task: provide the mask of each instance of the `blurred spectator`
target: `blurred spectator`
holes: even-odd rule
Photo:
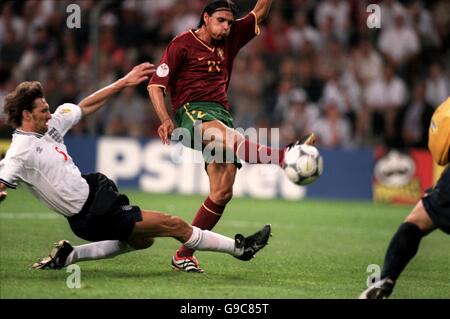
[[[340,42],[336,39],[332,39],[328,41],[326,47],[321,52],[318,56],[316,64],[316,71],[319,76],[323,79],[327,77],[330,73],[337,74],[341,74],[349,64],[348,57],[344,52],[343,48]]]
[[[266,65],[261,57],[257,56],[246,59],[241,57],[236,59],[235,66],[232,76],[230,91],[232,96],[234,117],[234,123],[236,127],[246,128],[255,126],[258,115],[264,114],[264,101],[263,99],[265,90],[271,78],[270,72],[266,69]]]
[[[395,17],[398,16],[402,16],[406,18],[407,16],[407,11],[405,8],[399,1],[395,0],[382,0],[380,4],[382,18],[381,19],[381,28],[383,29],[387,29],[392,28],[395,24]]]
[[[288,35],[288,31],[289,27],[282,15],[280,11],[276,11],[272,10],[268,18],[268,21],[266,26],[262,31],[261,35],[263,39],[264,43],[264,48],[265,52],[268,56],[272,56],[275,62],[279,62],[277,60],[281,55],[289,53],[290,45]]]
[[[174,9],[174,18],[172,24],[172,32],[173,36],[180,34],[189,30],[189,29],[196,28],[200,18],[199,14],[202,10],[202,3],[197,0],[192,0],[190,1],[179,1],[176,5]]]
[[[54,7],[55,1],[47,0],[42,1],[36,0],[29,0],[23,3],[22,11],[22,15],[23,15],[26,28],[25,35],[27,43],[34,44],[36,37],[36,33],[43,29],[45,29],[47,33],[50,27],[47,20],[53,11]],[[55,40],[52,36],[53,42]]]
[[[0,47],[0,59],[1,63],[0,65],[0,69],[7,71],[11,71],[16,64],[20,61],[21,56],[24,49],[22,42],[17,39],[16,32],[11,28],[7,28],[4,35],[3,40]]]
[[[395,75],[393,68],[388,63],[384,67],[383,77],[373,81],[366,87],[364,95],[365,103],[365,108],[362,113],[361,124],[365,132],[360,132],[361,136],[370,135],[367,137],[380,137],[381,141],[388,144],[396,138],[395,120],[400,109],[406,101],[407,97],[407,92],[405,82]]]
[[[48,104],[49,104],[50,110],[53,113],[63,100],[62,93],[63,95],[62,88],[62,83],[58,82],[57,77],[51,76],[51,74],[48,78],[41,82],[43,84],[43,88],[45,93],[45,97]],[[76,95],[75,93],[72,97],[72,101],[76,100]]]
[[[287,110],[289,107],[289,95],[291,90],[294,89],[294,82],[289,79],[282,79],[279,83],[277,91],[277,94],[274,108],[271,113],[272,113],[272,120],[273,124],[277,126],[283,124],[282,122],[284,118],[284,110]]]
[[[300,60],[298,67],[298,85],[304,89],[305,89],[311,101],[315,103],[318,102],[322,95],[324,85],[322,80],[314,74],[313,64],[311,61],[305,60]]]
[[[434,23],[433,18],[429,10],[426,9],[421,1],[416,0],[412,4],[410,8],[410,12],[412,17],[412,25],[416,28],[416,32],[419,36],[422,46],[427,47],[437,47],[441,46],[441,41],[438,34],[435,22]]]
[[[15,74],[20,81],[32,77],[32,74],[36,72],[36,69],[44,68],[49,66],[53,62],[57,55],[57,47],[55,39],[51,39],[45,24],[36,28],[35,37],[32,45],[29,46],[22,55],[17,67]]]
[[[335,33],[340,42],[344,44],[347,43],[349,37],[350,17],[350,9],[348,1],[340,0],[326,0],[319,3],[317,8],[316,15],[316,23],[320,30],[327,30],[331,28]]]
[[[402,110],[400,115],[402,131],[402,137],[404,145],[408,147],[416,147],[427,148],[429,124],[434,110],[432,106],[425,101],[425,85],[422,81],[415,84],[412,98]]]
[[[443,74],[441,66],[437,63],[433,63],[429,68],[429,74],[426,80],[426,102],[431,105],[435,108],[438,106],[450,96],[450,82],[448,78]]]
[[[139,9],[140,8],[138,0],[125,0],[122,4],[121,8],[120,21],[117,26],[118,28],[118,41],[121,46],[126,47],[131,47],[139,45],[143,41],[144,35],[144,31],[142,27],[142,21]]]
[[[11,134],[13,130],[7,123],[7,117],[4,111],[4,99],[8,93],[10,93],[15,87],[17,83],[13,81],[7,81],[7,75],[4,71],[0,71],[0,138],[10,138]],[[0,156],[1,159],[1,153]]]
[[[358,81],[364,86],[382,76],[383,63],[382,59],[380,55],[375,49],[372,45],[367,38],[362,38],[354,50],[350,62],[353,69],[355,70]]]
[[[308,100],[307,94],[302,88],[291,88],[284,99],[284,96],[280,96],[275,109],[276,114],[281,117],[280,126],[280,138],[281,144],[285,145],[311,132],[314,124],[320,115],[316,105],[309,103]]]
[[[59,86],[60,84],[60,90],[62,90],[61,95],[61,97],[56,106],[60,105],[64,103],[73,103],[75,104],[79,102],[79,96],[78,87],[75,79],[70,79],[61,84],[60,82]]]
[[[288,36],[292,52],[295,53],[300,54],[304,51],[306,46],[311,45],[315,51],[319,50],[322,44],[320,34],[315,28],[308,24],[306,13],[302,11],[298,11],[294,16],[293,26],[288,30]]]
[[[80,62],[80,57],[74,48],[70,48],[65,51],[64,55],[63,60],[64,63],[60,66],[58,72],[59,72],[58,76],[60,79],[75,78],[78,82],[82,76],[80,72],[81,67]]]
[[[175,4],[176,4],[177,0],[140,0],[139,4],[145,16],[144,22],[144,26],[149,29],[156,27],[160,21],[161,16],[171,11]]]
[[[285,56],[282,61],[278,72],[280,80],[287,80],[293,82],[297,79],[297,72],[296,74],[297,68],[297,63],[295,59],[295,58],[289,56]]]
[[[315,132],[317,137],[317,145],[320,146],[330,148],[348,148],[352,146],[352,138],[350,125],[347,119],[341,115],[342,113],[337,102],[331,99],[324,104],[323,109],[323,114],[314,124],[312,128],[313,132]]]
[[[150,108],[151,108],[147,101],[138,95],[134,87],[127,87],[115,99],[111,101],[111,104],[107,111],[105,133],[106,135],[139,137],[148,136],[151,134],[145,129],[152,126],[148,125],[154,121],[151,118]]]
[[[117,18],[112,14],[105,14],[102,19],[102,23],[103,27],[101,29],[99,43],[99,52],[100,60],[108,59],[110,62],[109,68],[114,68],[118,67],[123,59],[124,59],[125,51],[117,42],[117,39],[115,33],[115,26],[117,23]],[[92,53],[93,48],[91,46],[87,46],[83,54],[83,63],[89,64],[92,58],[93,52]]]
[[[16,40],[19,41],[23,41],[25,35],[26,27],[23,18],[19,17],[14,13],[13,8],[13,1],[9,1],[4,3],[1,10],[0,21],[0,43],[4,43],[8,33],[13,33]]]
[[[351,125],[351,134],[353,136],[359,123],[356,123],[360,120],[361,104],[361,94],[362,96],[361,88],[356,78],[353,68],[349,68],[340,74],[337,74],[336,71],[330,71],[327,77],[327,81],[325,85],[322,97],[322,102],[326,104],[330,101],[336,103],[339,108],[341,115],[347,119]]]
[[[391,65],[392,64],[396,69],[400,69],[403,67],[415,57],[421,48],[419,39],[414,29],[406,24],[404,15],[400,14],[396,14],[394,20],[394,25],[390,27],[382,29],[378,44],[380,49]]]
[[[450,1],[441,0],[443,1],[437,1],[434,5],[432,11],[433,19],[436,24],[438,33],[440,38],[443,43],[443,48],[449,49],[450,45],[450,14],[447,13],[450,12]]]

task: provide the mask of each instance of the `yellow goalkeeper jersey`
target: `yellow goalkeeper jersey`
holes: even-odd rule
[[[430,125],[429,130],[428,146],[434,160],[437,164],[442,165],[447,165],[449,161],[450,137],[450,98],[447,98],[435,111],[432,117]]]

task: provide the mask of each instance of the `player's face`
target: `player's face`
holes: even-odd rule
[[[38,98],[34,101],[35,107],[31,113],[31,122],[34,131],[41,134],[45,134],[47,132],[48,128],[47,122],[51,119],[51,115],[48,104],[44,98]]]
[[[206,15],[205,23],[207,30],[209,34],[213,40],[217,40],[219,41],[225,39],[229,35],[231,27],[234,21],[234,17],[231,11],[216,11],[210,16]]]

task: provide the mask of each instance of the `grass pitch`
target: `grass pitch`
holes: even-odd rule
[[[154,246],[146,250],[125,254],[112,259],[78,263],[81,269],[81,288],[69,289],[65,283],[70,273],[63,271],[38,271],[28,268],[36,259],[49,253],[53,243],[66,238],[76,245],[86,243],[73,235],[65,219],[47,209],[23,189],[10,191],[7,200],[0,204],[0,298],[111,298],[196,299],[235,298],[276,299],[355,298],[366,286],[368,264],[382,264],[386,247],[397,228],[409,211],[411,207],[383,205],[361,202],[324,201],[310,200],[300,201],[233,199],[215,230],[231,237],[236,233],[251,234],[267,222],[273,225],[273,236],[268,246],[249,262],[242,262],[228,255],[209,252],[196,252],[205,274],[188,274],[171,270],[170,258],[180,244],[172,239],[157,239]],[[450,298],[449,281],[449,238],[440,231],[436,231],[422,241],[419,252],[403,273],[391,298]],[[125,190],[132,202],[146,209],[158,210],[178,215],[190,222],[203,200],[202,196],[189,196],[145,194],[137,191]]]

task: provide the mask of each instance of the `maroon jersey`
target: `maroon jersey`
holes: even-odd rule
[[[227,91],[232,70],[232,64],[239,50],[255,36],[259,31],[255,14],[251,12],[243,18],[235,21],[232,26],[228,37],[218,46],[211,46],[199,39],[193,30],[182,33],[173,39],[169,44],[154,74],[150,80],[149,86],[159,86],[169,90],[174,113],[187,102],[213,101],[222,104],[226,109],[230,108],[227,96]]]

